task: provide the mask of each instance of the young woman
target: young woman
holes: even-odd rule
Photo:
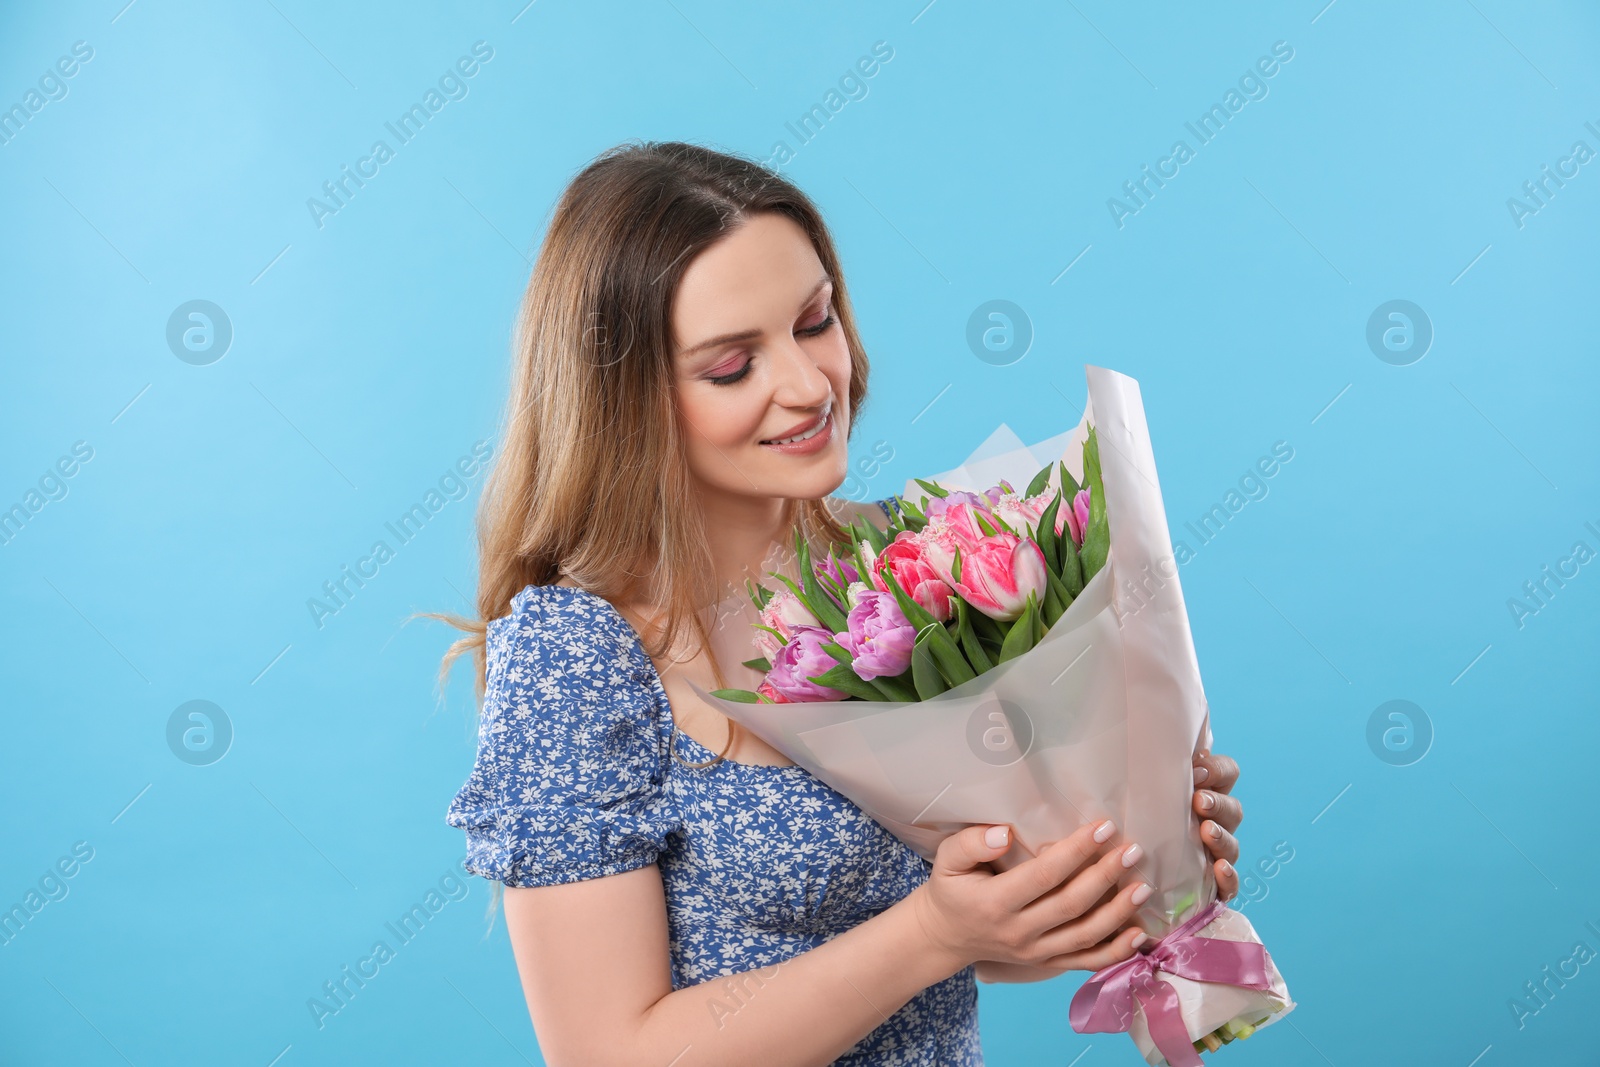
[[[1007,851],[1007,826],[974,826],[945,840],[931,865],[832,789],[694,696],[689,679],[707,689],[759,681],[738,659],[710,654],[715,606],[767,568],[796,525],[814,546],[847,540],[839,522],[853,506],[829,497],[847,475],[847,440],[866,394],[867,367],[833,242],[815,205],[789,182],[753,162],[684,143],[623,144],[579,173],[559,201],[523,301],[504,445],[481,502],[478,616],[446,658],[473,651],[483,703],[475,765],[446,818],[466,833],[468,870],[502,884],[511,945],[540,1047],[550,1065],[980,1065],[975,981],[1038,981],[1074,969],[1093,971],[1128,957],[1146,937],[1130,920],[1150,890],[1127,873],[1141,853],[1107,821],[1087,826],[1003,874],[986,865]],[[1197,759],[1195,804],[1223,896],[1236,892],[1237,765],[1224,755]]]

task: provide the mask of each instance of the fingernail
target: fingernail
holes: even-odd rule
[[[1153,887],[1147,883],[1141,883],[1131,895],[1130,899],[1135,906],[1143,904],[1153,894]]]
[[[1009,836],[1009,827],[1004,825],[990,826],[985,833],[985,843],[992,848],[997,848],[1006,844]]]
[[[1198,786],[1209,777],[1209,769],[1203,766],[1195,766],[1193,770],[1193,784]]]
[[[1219,824],[1212,822],[1209,827],[1208,833],[1211,838],[1220,840],[1222,833],[1222,829]]]
[[[1200,805],[1202,810],[1209,811],[1215,808],[1216,800],[1215,794],[1209,791],[1202,791],[1200,794]]]
[[[1143,945],[1149,939],[1147,934],[1143,931],[1139,931],[1132,940],[1131,946],[1136,949]]]
[[[1098,843],[1103,843],[1110,838],[1115,831],[1115,826],[1114,822],[1110,820],[1105,820],[1095,831],[1093,835],[1094,840]]]
[[[1234,869],[1231,863],[1225,860],[1220,860],[1219,862],[1222,867],[1224,875],[1230,875],[1234,873]]]
[[[1143,852],[1142,848],[1139,844],[1135,843],[1128,846],[1123,852],[1121,861],[1122,865],[1126,868],[1132,867],[1141,857]]]

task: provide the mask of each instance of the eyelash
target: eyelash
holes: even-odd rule
[[[716,385],[732,385],[743,379],[749,371],[751,363],[748,359],[745,364],[737,371],[726,375],[706,379]],[[814,337],[819,335],[835,324],[836,320],[830,310],[820,322],[813,326],[797,331],[806,337]]]

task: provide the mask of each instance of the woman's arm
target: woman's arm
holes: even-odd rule
[[[830,1064],[923,990],[982,958],[1049,967],[1096,970],[1132,956],[1144,934],[1127,926],[1151,887],[1128,874],[1141,852],[1136,843],[1109,843],[1116,829],[1109,820],[1098,827],[1087,825],[1014,868],[996,874],[990,865],[1010,846],[1008,827],[971,826],[941,841],[928,880],[886,911],[778,965],[672,990],[667,915],[659,869],[655,864],[617,874],[538,888],[507,888],[505,906],[514,953],[540,1046],[551,1067],[671,1064],[677,1067],[760,1064],[787,1067]]]
[[[777,965],[673,991],[670,978],[667,915],[659,868],[654,863],[625,873],[550,887],[506,889],[504,905],[512,946],[541,1051],[550,1067],[671,1064],[675,1067],[726,1065],[824,1065],[834,1061],[923,989],[958,972],[965,965],[933,944],[920,930],[912,896],[821,945]]]

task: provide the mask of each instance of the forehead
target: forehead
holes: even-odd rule
[[[760,327],[775,316],[795,314],[796,302],[812,291],[823,270],[811,241],[799,225],[785,216],[765,212],[747,220],[729,234],[700,253],[686,268],[673,302],[672,322],[680,347],[718,334]]]

